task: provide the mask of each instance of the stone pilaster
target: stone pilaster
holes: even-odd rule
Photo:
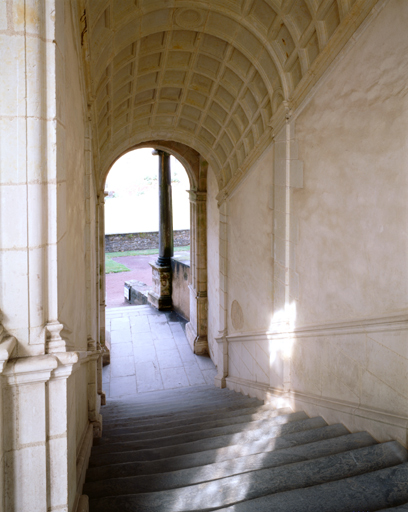
[[[103,360],[103,364],[105,365],[110,363],[110,354],[109,349],[106,344],[106,333],[105,314],[106,310],[105,285],[105,267],[104,263],[105,253],[105,228],[104,215],[105,195],[103,191],[101,191],[98,196],[98,201],[96,206],[97,222],[98,252],[98,290],[97,290],[99,299],[98,308],[98,320],[99,342],[100,341]]]
[[[186,327],[186,332],[187,338],[194,353],[199,354],[208,353],[207,324],[207,273],[206,208],[206,193],[192,190],[190,191],[191,217],[191,273],[190,298],[190,320]]]
[[[219,296],[219,327],[220,335],[216,339],[218,350],[218,371],[215,380],[215,386],[222,388],[226,387],[226,379],[228,376],[229,367],[228,360],[228,342],[227,338],[228,330],[228,253],[227,225],[228,221],[228,201],[226,198],[219,206]]]

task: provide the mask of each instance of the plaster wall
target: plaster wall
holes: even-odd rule
[[[406,79],[408,72],[408,4],[402,0],[390,0],[379,14],[317,89],[307,105],[296,119],[296,136],[299,146],[299,158],[304,162],[304,189],[293,191],[293,210],[299,222],[296,267],[299,277],[299,299],[296,316],[296,336],[291,364],[291,386],[308,412],[323,411],[329,421],[342,419],[350,429],[367,428],[379,439],[394,437],[406,445],[406,424],[408,417],[408,325],[407,320],[408,294],[408,202],[407,144],[408,122],[408,87]]]
[[[216,366],[218,363],[218,351],[215,339],[219,334],[219,271],[220,267],[219,262],[219,212],[216,197],[218,190],[218,186],[215,174],[209,165],[207,177],[207,283],[208,305],[208,343],[210,356]]]
[[[254,333],[268,330],[273,314],[273,245],[272,241],[273,225],[273,147],[270,147],[254,165],[246,179],[228,201],[228,334],[233,336],[242,333]],[[269,343],[265,339],[261,341],[235,342],[229,344],[228,350],[229,358],[229,376],[269,384]]]

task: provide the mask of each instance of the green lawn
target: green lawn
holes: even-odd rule
[[[130,271],[130,269],[124,265],[115,261],[111,258],[115,258],[127,256],[148,255],[158,254],[158,249],[146,249],[148,250],[127,251],[121,252],[117,252],[105,253],[105,274],[113,273],[117,273]],[[189,251],[191,246],[185,246],[181,247],[174,247],[175,252],[184,251]]]

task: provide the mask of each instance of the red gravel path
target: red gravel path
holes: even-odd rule
[[[108,308],[115,307],[126,306],[130,305],[124,298],[124,282],[130,280],[138,280],[152,287],[152,270],[149,264],[150,261],[154,262],[157,258],[157,255],[153,254],[154,255],[128,256],[113,258],[113,260],[123,264],[129,268],[130,272],[112,273],[106,275],[106,304]]]

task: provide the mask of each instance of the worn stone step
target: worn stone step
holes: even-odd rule
[[[139,419],[148,418],[161,417],[170,415],[196,412],[203,414],[207,411],[215,410],[229,407],[233,405],[246,406],[260,406],[264,404],[260,400],[249,398],[240,398],[231,398],[227,400],[223,399],[217,399],[192,403],[180,401],[177,403],[172,403],[159,407],[152,406],[148,407],[141,407],[131,404],[123,410],[111,412],[106,415],[106,421],[109,423],[118,419],[131,418]]]
[[[327,512],[378,511],[389,511],[391,507],[398,507],[408,502],[408,463],[399,465],[357,476],[306,488],[263,497],[231,506],[218,508],[219,512],[269,512],[273,511],[286,512],[310,512],[323,511]],[[103,512],[103,508],[94,510]],[[214,510],[212,507],[203,510]],[[120,510],[132,510],[124,508]]]
[[[117,410],[121,410],[130,405],[157,407],[173,402],[178,404],[182,401],[187,400],[193,403],[203,400],[215,398],[228,400],[232,397],[243,399],[251,398],[231,390],[221,390],[212,386],[195,386],[188,388],[181,388],[179,392],[172,390],[153,392],[132,396],[127,399],[108,399],[106,413]]]
[[[111,436],[111,435],[142,432],[149,430],[163,430],[186,426],[200,427],[211,422],[217,423],[222,422],[240,422],[240,418],[246,418],[255,420],[263,418],[272,417],[285,414],[289,414],[293,412],[290,408],[275,409],[273,406],[263,406],[259,408],[240,409],[221,414],[217,411],[204,417],[197,417],[195,414],[187,416],[182,419],[157,421],[134,421],[127,423],[106,427],[104,424],[104,435]]]
[[[149,493],[122,495],[117,495],[91,500],[91,508],[100,512],[111,511],[113,506],[122,511],[131,510],[147,510],[151,512],[167,510],[178,512],[206,510],[236,503],[275,493],[312,486],[374,471],[399,464],[406,459],[406,451],[397,442],[389,442],[317,459],[292,464],[278,468],[264,469],[204,483],[171,490]],[[328,510],[323,506],[320,510]]]
[[[221,436],[175,445],[162,447],[97,454],[93,453],[90,460],[90,467],[137,461],[151,461],[190,454],[196,452],[217,451],[221,458],[222,449],[236,445],[239,449],[234,453],[241,453],[252,448],[247,446],[257,442],[257,451],[251,453],[258,453],[263,450],[279,449],[315,441],[319,439],[326,439],[334,436],[336,431],[341,435],[349,433],[343,425],[335,425],[330,428],[326,426],[327,430],[321,430],[326,423],[320,418],[305,421],[298,432],[282,433],[276,437],[270,434],[256,430],[245,433],[240,433]]]
[[[138,441],[144,441],[167,437],[183,435],[187,440],[189,435],[194,435],[205,430],[207,438],[207,432],[211,432],[217,429],[225,429],[225,432],[251,429],[265,422],[270,422],[271,425],[280,424],[306,419],[309,417],[302,411],[294,413],[276,415],[276,411],[268,411],[254,419],[252,416],[239,416],[233,419],[229,417],[225,420],[206,422],[196,425],[185,425],[177,427],[157,430],[148,429],[143,432],[128,432],[126,433],[106,435],[102,438],[95,440],[94,446],[99,446],[116,443]]]
[[[274,437],[312,428],[318,428],[327,424],[321,417],[292,421],[288,422],[287,418],[284,418],[285,423],[280,423],[275,419],[265,420],[257,422],[251,422],[244,425],[240,424],[210,429],[204,431],[185,433],[172,436],[167,436],[141,441],[135,440],[124,442],[114,442],[104,445],[97,445],[92,448],[92,455],[96,455],[106,453],[122,452],[130,450],[139,450],[151,448],[159,448],[171,446],[187,444],[197,442],[206,442],[213,437],[219,439],[228,438],[232,435],[244,442],[258,439],[267,436]]]
[[[233,444],[219,448],[182,454],[172,448],[164,450],[168,458],[154,457],[155,453],[150,450],[135,452],[114,454],[111,458],[105,456],[105,461],[99,457],[99,465],[94,463],[92,458],[90,462],[91,467],[87,470],[87,481],[94,481],[99,479],[116,478],[128,475],[147,475],[197,467],[225,461],[231,461],[232,459],[264,452],[285,453],[284,450],[301,450],[305,447],[332,440],[340,437],[344,438],[351,435],[341,423],[330,426],[304,431],[273,439],[260,440],[244,444]],[[368,444],[375,444],[373,438],[366,433],[354,434],[368,436],[369,440]]]
[[[129,426],[139,426],[142,430],[147,426],[148,429],[150,425],[164,425],[174,423],[182,424],[190,422],[199,423],[207,419],[232,417],[238,415],[250,413],[255,413],[273,409],[272,405],[256,405],[250,404],[248,405],[235,404],[227,407],[223,407],[219,409],[207,409],[201,408],[200,412],[186,412],[182,414],[170,414],[163,416],[154,416],[146,418],[136,418],[128,417],[118,418],[114,421],[104,423],[104,433],[112,429],[128,427]]]
[[[236,457],[233,461],[229,460],[197,467],[172,471],[170,466],[164,463],[157,467],[158,474],[137,476],[132,474],[132,467],[124,468],[120,471],[114,471],[116,467],[111,467],[111,471],[100,472],[101,480],[86,483],[83,492],[91,498],[120,494],[131,494],[136,492],[153,492],[168,489],[177,488],[202,482],[223,478],[241,473],[262,469],[282,466],[312,459],[317,459],[322,457],[377,444],[370,434],[364,433],[351,434],[320,442],[291,448],[285,450],[265,452],[246,456]]]
[[[184,406],[188,405],[195,406],[202,404],[208,404],[212,402],[225,402],[227,403],[232,400],[236,400],[242,402],[254,400],[253,398],[240,395],[234,392],[226,394],[210,393],[202,393],[195,397],[191,394],[189,394],[182,396],[169,395],[168,399],[153,400],[149,401],[130,400],[126,402],[120,403],[109,404],[106,411],[108,416],[120,413],[129,409],[138,409],[142,411],[152,411],[157,412],[163,407],[167,408]]]

